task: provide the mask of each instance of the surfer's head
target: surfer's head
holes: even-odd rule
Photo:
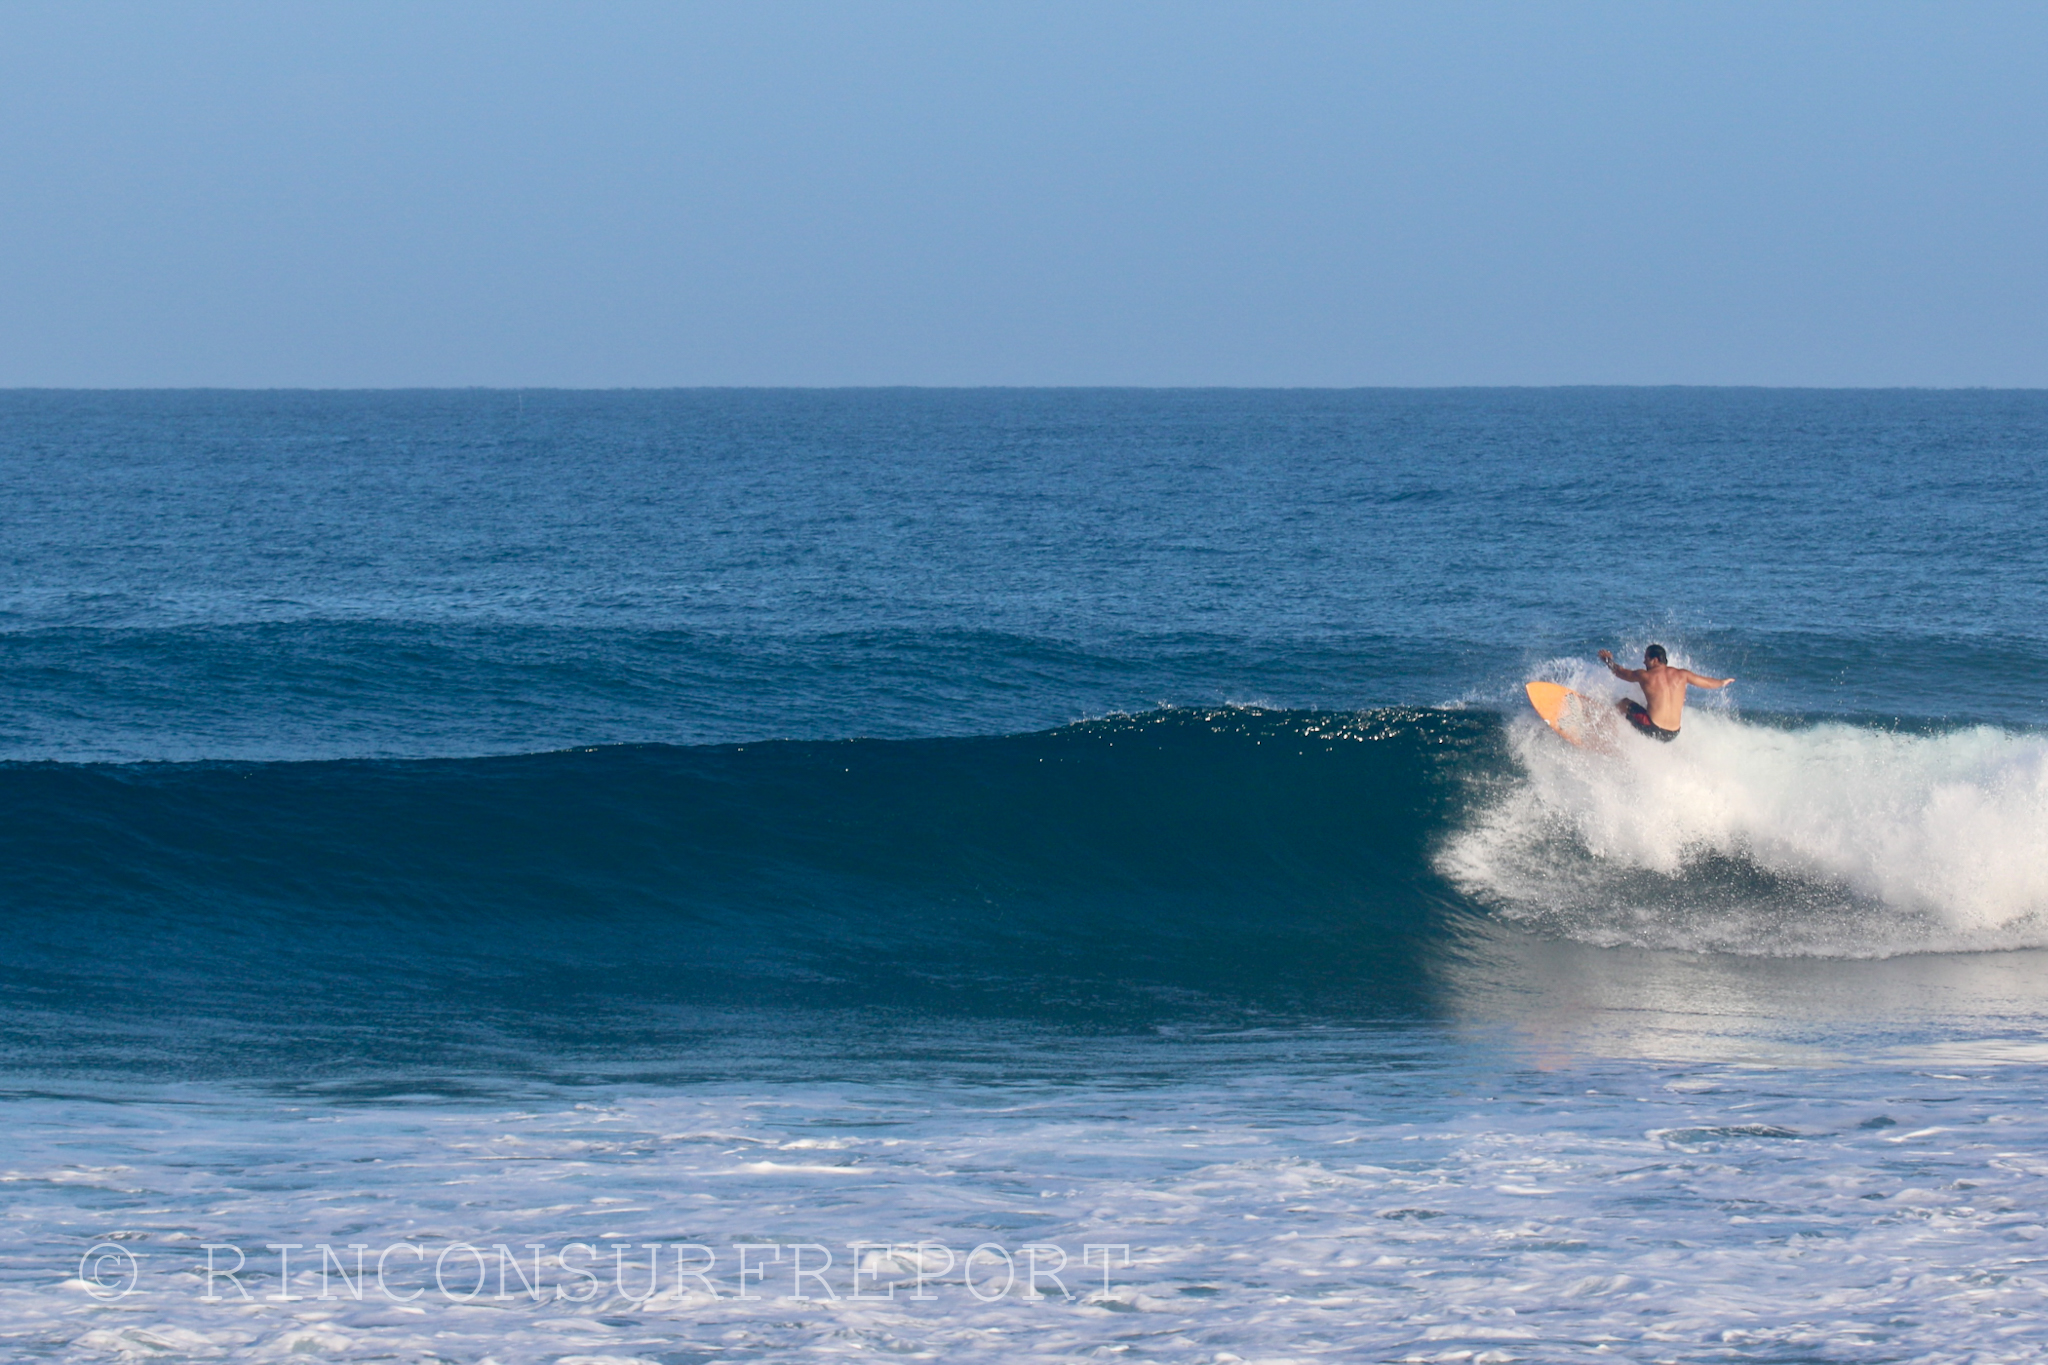
[[[1644,650],[1644,663],[1645,667],[1668,664],[1668,656],[1664,646],[1657,644],[1650,644]]]

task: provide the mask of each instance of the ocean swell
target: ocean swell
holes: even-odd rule
[[[831,1005],[1123,1018],[1198,1001],[1402,1014],[1418,1008],[1421,955],[1454,899],[1426,855],[1462,797],[1461,774],[1498,750],[1498,722],[1484,714],[1407,711],[1343,714],[1168,710],[1011,737],[607,748],[488,759],[247,764],[15,765],[0,768],[0,889],[10,998],[53,1008],[280,1019],[444,1009],[535,1017],[648,1005]]]
[[[484,759],[0,766],[0,1048],[77,1047],[119,1057],[325,1039],[372,1056],[415,1057],[429,1037],[556,1033],[609,1047],[661,1011],[843,1009],[1135,1026],[1183,1016],[1359,1020],[1434,1017],[1481,914],[1590,944],[1786,955],[1868,956],[2048,943],[2048,740],[1989,728],[1915,734],[1829,723],[1790,729],[1702,711],[1675,746],[1626,739],[1614,753],[1577,751],[1531,720],[1456,709],[1322,713],[1169,709],[1009,737],[602,748]]]

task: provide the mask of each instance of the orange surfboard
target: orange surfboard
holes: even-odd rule
[[[1606,747],[1607,739],[1598,721],[1605,718],[1592,701],[1571,689],[1553,682],[1531,681],[1524,688],[1535,711],[1558,734],[1576,746],[1597,749]]]

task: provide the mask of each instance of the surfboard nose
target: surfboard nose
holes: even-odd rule
[[[1556,726],[1565,713],[1571,698],[1577,695],[1573,690],[1558,683],[1543,681],[1530,681],[1524,686],[1528,697],[1537,714],[1550,724]]]
[[[1603,747],[1588,699],[1572,689],[1557,683],[1545,681],[1531,681],[1525,684],[1525,690],[1535,711],[1556,733],[1575,746],[1598,749]]]

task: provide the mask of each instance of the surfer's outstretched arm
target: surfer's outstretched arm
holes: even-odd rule
[[[1687,670],[1685,676],[1689,684],[1711,690],[1717,690],[1725,687],[1734,681],[1734,677],[1712,678]]]
[[[1644,671],[1625,668],[1616,664],[1611,653],[1605,649],[1598,651],[1598,656],[1615,676],[1626,681],[1640,683],[1644,678]]]

